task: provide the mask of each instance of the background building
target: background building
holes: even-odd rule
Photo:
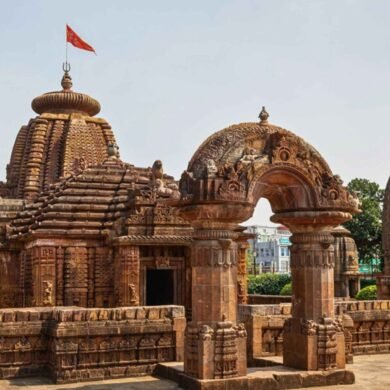
[[[254,273],[268,272],[283,273],[290,273],[290,252],[289,248],[291,244],[290,240],[291,232],[284,226],[275,226],[277,227],[267,226],[256,225],[247,227],[247,232],[253,235],[254,238],[249,240],[250,244],[250,253],[253,266],[248,268]]]

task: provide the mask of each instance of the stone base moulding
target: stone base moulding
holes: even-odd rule
[[[185,335],[185,349],[184,362],[185,370],[192,376],[196,378],[207,379],[224,379],[233,377],[246,375],[247,366],[246,353],[246,334],[245,327],[241,324],[234,326],[232,322],[228,321],[222,321],[217,323],[214,328],[208,325],[202,325],[198,327],[190,323],[187,327]]]
[[[203,380],[194,378],[184,374],[182,363],[172,362],[160,363],[156,366],[155,374],[178,383],[180,387],[190,390],[271,390],[294,389],[321,386],[330,386],[355,384],[355,376],[353,372],[349,370],[313,371],[306,371],[293,369],[283,366],[273,367],[266,369],[252,368],[247,370],[249,375],[223,379]]]

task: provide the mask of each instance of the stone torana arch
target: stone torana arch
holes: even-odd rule
[[[359,202],[355,195],[348,193],[339,176],[333,174],[326,162],[318,152],[301,138],[289,131],[268,123],[268,114],[263,107],[259,123],[244,123],[226,128],[210,136],[196,151],[180,181],[181,200],[179,206],[181,214],[190,221],[195,230],[192,252],[192,322],[188,324],[186,334],[185,371],[188,375],[202,379],[227,378],[246,374],[246,332],[242,325],[237,324],[237,252],[241,230],[238,224],[250,218],[259,199],[263,197],[269,200],[274,214],[270,220],[286,225],[292,231],[291,268],[293,283],[292,319],[284,325],[284,365],[310,370],[340,368],[345,367],[343,328],[334,315],[334,291],[333,276],[334,258],[332,229],[351,218],[352,214],[358,212]]]

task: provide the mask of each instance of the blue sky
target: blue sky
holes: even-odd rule
[[[2,0],[0,18],[0,135],[0,179],[5,179],[5,169],[17,131],[35,115],[30,108],[31,100],[39,94],[59,88],[65,51],[65,26],[66,22],[96,49],[98,56],[70,47],[69,52],[75,91],[88,93],[99,100],[102,106],[101,116],[110,122],[115,132],[123,160],[139,166],[151,166],[155,159],[162,159],[166,172],[178,178],[198,146],[212,133],[231,124],[247,121],[255,121],[262,105],[266,105],[272,123],[288,128],[304,138],[321,152],[333,170],[347,182],[355,177],[369,178],[384,187],[390,172],[390,139],[389,135],[390,77],[390,2],[385,0],[341,0],[197,1],[124,1],[90,0],[44,1]],[[257,207],[257,222],[264,223],[269,213],[268,206]]]

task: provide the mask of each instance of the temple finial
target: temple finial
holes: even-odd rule
[[[260,123],[260,124],[264,124],[268,123],[269,114],[268,113],[265,108],[265,106],[262,106],[262,109],[259,115]]]
[[[71,68],[70,64],[68,62],[64,62],[66,63],[63,63],[63,68],[64,74],[61,81],[61,86],[62,86],[64,91],[71,91],[72,85],[73,87],[72,79],[69,73],[69,72]]]

